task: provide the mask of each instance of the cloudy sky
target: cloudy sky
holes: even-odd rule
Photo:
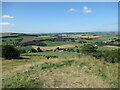
[[[1,24],[3,27],[3,32],[16,32],[35,33],[44,33],[63,32],[98,32],[117,31],[118,29],[118,3],[116,2],[87,2],[89,3],[83,2],[55,2],[57,3],[53,2],[5,2],[2,4],[3,10],[3,12],[0,18],[2,18],[2,22],[0,22],[0,26]]]

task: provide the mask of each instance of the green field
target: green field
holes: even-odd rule
[[[32,49],[32,46],[28,46],[24,47],[15,47],[19,50],[28,50]]]
[[[101,50],[103,51],[108,50],[117,50],[119,48],[109,47],[98,47],[98,50],[102,51]]]
[[[2,44],[5,45],[12,45],[18,43],[21,38],[4,38],[1,40],[3,40]]]
[[[59,41],[54,42],[48,41],[44,41],[45,44],[47,44],[47,46],[54,46],[67,45],[79,45],[81,44],[77,42],[65,41],[61,41],[57,42]]]

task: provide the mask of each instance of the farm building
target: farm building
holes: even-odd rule
[[[65,50],[55,50],[53,51],[59,52],[63,52]]]

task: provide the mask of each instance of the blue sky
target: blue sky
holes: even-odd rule
[[[5,2],[1,5],[3,5],[3,11],[2,16],[0,16],[1,19],[2,17],[2,23],[0,23],[3,27],[3,32],[13,32],[36,33],[44,33],[63,32],[97,32],[118,31],[118,3],[116,2]]]

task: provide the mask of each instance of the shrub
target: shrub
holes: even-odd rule
[[[26,53],[26,51],[24,50],[19,50],[21,54],[22,53]]]
[[[103,53],[100,51],[96,52],[91,53],[92,56],[98,59],[102,57],[103,57]]]
[[[80,53],[80,50],[78,49],[75,50],[77,51],[75,52]]]
[[[37,51],[39,52],[43,52],[42,49],[41,50],[38,46]]]
[[[37,50],[35,49],[31,49],[31,52],[37,52]]]
[[[10,45],[5,45],[7,46],[2,46],[2,57],[6,59],[15,59],[20,57],[20,52],[12,46]]]
[[[114,50],[110,51],[106,51],[104,55],[105,61],[109,62],[110,63],[114,63],[119,62],[120,58],[119,57],[119,51],[117,50]]]
[[[81,51],[84,53],[89,53],[96,52],[98,47],[94,46],[91,44],[86,44],[82,47]]]
[[[59,46],[58,48],[57,46],[56,50],[60,50]]]

